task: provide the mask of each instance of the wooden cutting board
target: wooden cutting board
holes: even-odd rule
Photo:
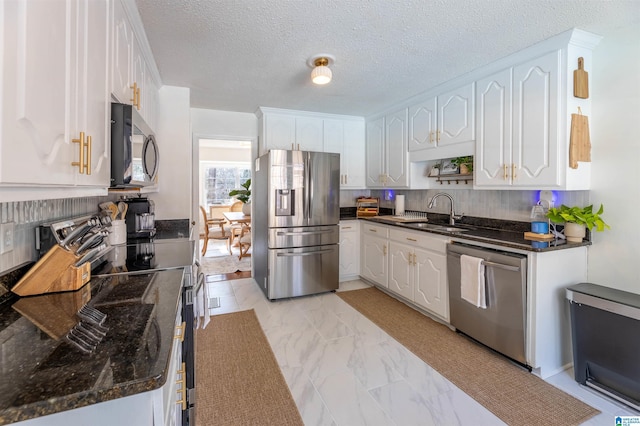
[[[584,69],[584,61],[583,57],[578,57],[578,69],[574,71],[574,96],[578,98],[586,99],[589,97],[588,80],[588,73]]]

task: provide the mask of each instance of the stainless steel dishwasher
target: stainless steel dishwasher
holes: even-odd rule
[[[450,243],[447,247],[447,268],[448,276],[451,325],[461,332],[489,347],[526,366],[525,346],[526,342],[526,283],[527,259],[526,255],[502,251],[459,243]],[[461,298],[461,254],[481,258],[485,274],[486,309],[477,307]]]

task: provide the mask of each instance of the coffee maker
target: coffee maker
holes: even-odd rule
[[[127,213],[125,218],[127,231],[127,240],[150,239],[154,237],[156,233],[155,223],[154,206],[155,206],[153,201],[143,197],[137,197],[124,200],[128,205]]]

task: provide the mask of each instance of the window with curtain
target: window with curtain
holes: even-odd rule
[[[251,178],[250,162],[244,163],[218,162],[201,161],[200,164],[200,177],[201,187],[200,204],[207,208],[213,205],[228,205],[232,203],[234,199],[228,195],[229,191],[237,188],[241,188],[241,185]]]

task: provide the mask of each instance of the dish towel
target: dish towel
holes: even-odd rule
[[[461,255],[460,263],[461,267],[461,298],[479,308],[486,309],[485,267],[482,263],[483,259],[466,255]]]

